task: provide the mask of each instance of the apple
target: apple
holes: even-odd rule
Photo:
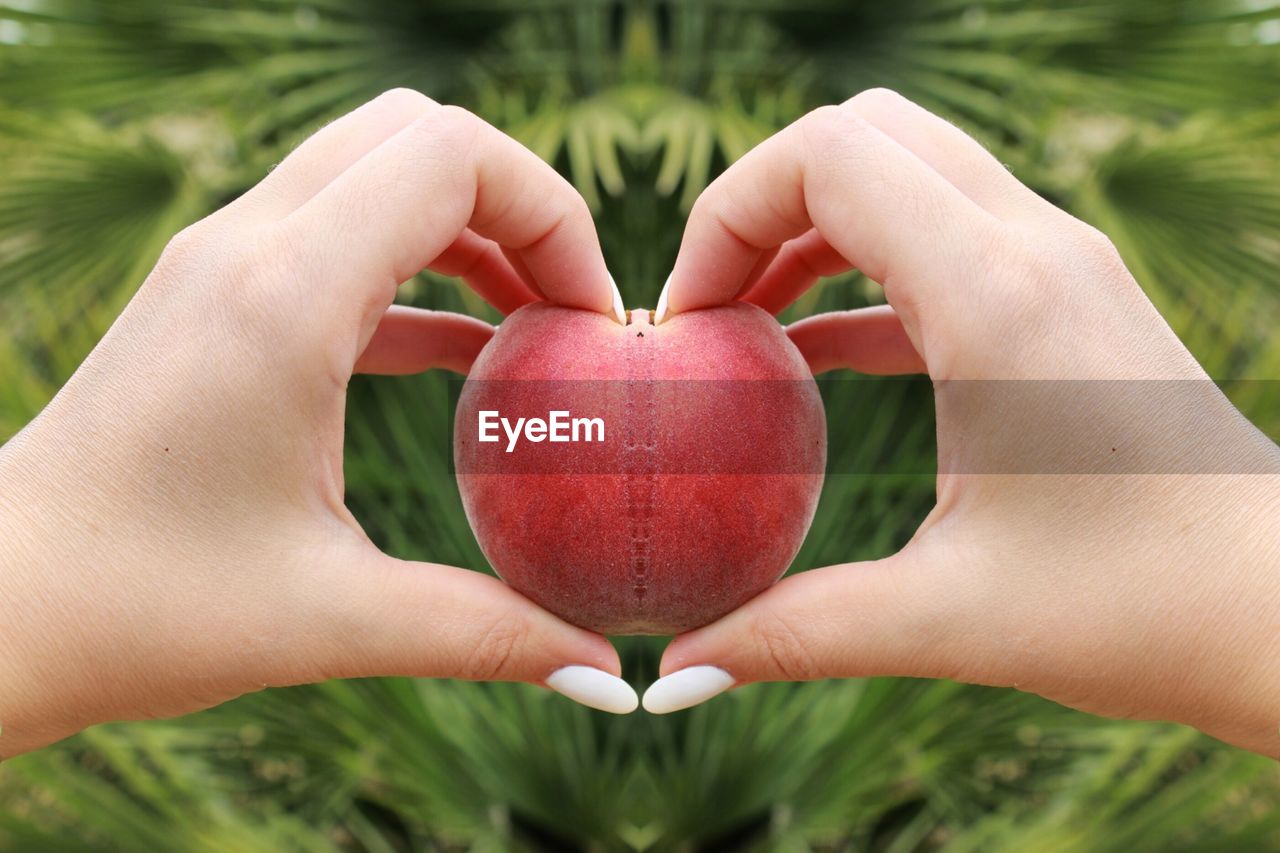
[[[811,523],[821,489],[826,456],[826,423],[821,399],[805,361],[772,315],[746,302],[677,314],[655,327],[648,311],[632,311],[626,325],[592,312],[534,302],[509,315],[477,358],[458,399],[454,429],[454,464],[465,511],[482,550],[501,579],[570,623],[608,634],[674,634],[711,622],[775,583],[791,563]]]

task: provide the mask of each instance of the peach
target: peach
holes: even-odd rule
[[[810,525],[822,485],[826,454],[826,423],[821,399],[805,361],[770,314],[746,303],[678,314],[653,327],[648,311],[632,311],[625,326],[603,315],[536,302],[510,314],[478,357],[460,395],[455,417],[454,462],[465,510],[483,552],[501,578],[517,590],[572,623],[608,634],[673,634],[716,619],[772,585],[791,563]]]

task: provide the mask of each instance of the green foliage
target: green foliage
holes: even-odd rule
[[[756,142],[811,107],[875,85],[890,85],[972,131],[1035,189],[1106,231],[1177,331],[1214,375],[1275,377],[1280,345],[1272,330],[1280,301],[1280,4],[1263,0],[899,0],[895,3],[773,2],[382,2],[0,0],[0,439],[31,419],[92,347],[175,231],[245,190],[313,128],[386,88],[403,84],[472,107],[563,170],[592,203],[606,255],[630,305],[652,304],[679,243],[682,215],[711,177]],[[534,688],[385,679],[270,691],[182,721],[104,726],[0,769],[0,847],[16,849],[516,849],[1039,850],[1258,849],[1280,845],[1280,779],[1272,763],[1218,746],[1179,727],[1099,721],[1014,692],[897,679],[748,688],[691,712],[663,718],[596,715]],[[347,452],[348,501],[376,541],[396,554],[486,569],[463,515],[447,460],[449,380],[433,375],[353,384]],[[836,470],[902,472],[829,478],[815,525],[793,569],[880,556],[903,544],[930,506],[933,441],[928,385],[915,380],[825,381]],[[817,287],[784,317],[874,302],[878,288],[852,274]],[[404,288],[405,302],[495,316],[456,282],[425,276]],[[620,642],[627,671],[641,684],[652,678],[662,643],[636,638]],[[1258,423],[1280,425],[1275,396],[1244,388],[1237,399]]]

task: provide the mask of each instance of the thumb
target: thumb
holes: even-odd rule
[[[665,651],[660,668],[661,678],[647,689],[642,703],[650,713],[667,713],[690,707],[733,687],[756,681],[800,681],[824,678],[884,675],[956,677],[965,659],[962,639],[966,632],[966,594],[947,582],[942,566],[923,561],[919,552],[910,548],[880,561],[833,566],[792,575],[716,622],[676,638]]]
[[[364,543],[355,556],[314,584],[305,621],[314,627],[303,640],[304,674],[291,677],[293,682],[339,678],[393,675],[525,682],[543,685],[587,706],[614,713],[629,713],[639,705],[634,689],[619,677],[621,670],[618,654],[605,637],[564,622],[493,577],[464,569],[395,559]]]

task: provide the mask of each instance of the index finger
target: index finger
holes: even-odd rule
[[[869,123],[848,104],[817,109],[750,151],[708,187],[692,210],[669,286],[665,308],[671,313],[723,304],[742,296],[762,255],[814,228],[843,258],[886,287],[886,294],[910,328],[916,324],[911,306],[929,297],[923,292],[943,285],[950,269],[973,258],[973,247],[985,244],[984,234],[1000,222],[908,149]]]
[[[313,272],[343,303],[365,306],[365,321],[376,320],[391,302],[396,286],[429,265],[467,229],[494,242],[518,258],[546,299],[564,305],[614,315],[614,294],[587,205],[571,185],[528,149],[468,112],[455,107],[437,106],[383,142],[287,217],[281,226],[296,233],[296,244],[312,247]]]

